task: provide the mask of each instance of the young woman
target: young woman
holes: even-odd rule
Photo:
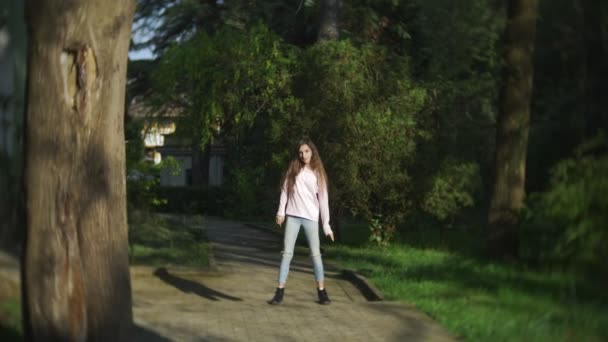
[[[334,237],[329,222],[329,216],[327,178],[323,165],[316,146],[309,140],[301,140],[297,146],[297,155],[291,162],[283,179],[280,203],[276,217],[276,224],[281,225],[285,222],[284,246],[279,274],[278,284],[274,297],[267,303],[272,304],[278,304],[283,301],[284,289],[293,255],[295,243],[301,226],[304,227],[312,257],[315,278],[317,282],[319,303],[324,304],[329,304],[330,300],[324,286],[324,272],[320,250],[318,222],[320,215],[324,234],[333,241]]]

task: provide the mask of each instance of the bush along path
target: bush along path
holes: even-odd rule
[[[306,248],[298,247],[292,265],[282,304],[273,306],[266,303],[272,296],[276,282],[282,242],[280,236],[236,222],[206,217],[204,224],[212,253],[209,268],[174,266],[158,267],[132,266],[132,282],[135,320],[139,333],[134,340],[217,341],[322,341],[342,340],[357,341],[453,341],[452,337],[441,327],[427,316],[404,304],[384,301],[367,301],[361,291],[343,276],[343,272],[326,263],[326,287],[333,302],[329,305],[318,304],[311,262]]]

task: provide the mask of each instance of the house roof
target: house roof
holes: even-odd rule
[[[144,95],[137,95],[131,100],[127,109],[127,115],[133,118],[145,119],[158,118],[160,119],[165,118],[175,118],[181,116],[181,110],[173,106],[167,105],[159,107],[153,106],[146,102]]]

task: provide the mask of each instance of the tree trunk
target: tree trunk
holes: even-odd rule
[[[533,66],[532,61],[536,27],[538,0],[511,0],[508,4],[508,20],[505,33],[505,71],[499,111],[497,121],[494,187],[488,217],[489,228],[487,244],[488,252],[495,256],[516,256],[518,247],[517,228],[525,194],[525,173],[530,114],[530,105],[533,86]]]
[[[75,0],[66,1],[30,0],[26,9],[30,37],[28,66],[27,105],[25,128],[25,163],[24,174],[27,234],[23,264],[24,328],[26,339],[42,341],[116,341],[127,340],[132,323],[131,294],[128,261],[124,135],[123,123],[127,57],[135,1]]]
[[[339,10],[340,0],[320,0],[321,9],[320,22],[318,36],[318,41],[333,40],[337,40],[339,36],[338,14]]]

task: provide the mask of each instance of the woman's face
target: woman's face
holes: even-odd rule
[[[306,144],[302,145],[301,145],[299,149],[299,157],[301,161],[302,162],[307,165],[310,163],[312,155],[312,151],[310,147]]]

